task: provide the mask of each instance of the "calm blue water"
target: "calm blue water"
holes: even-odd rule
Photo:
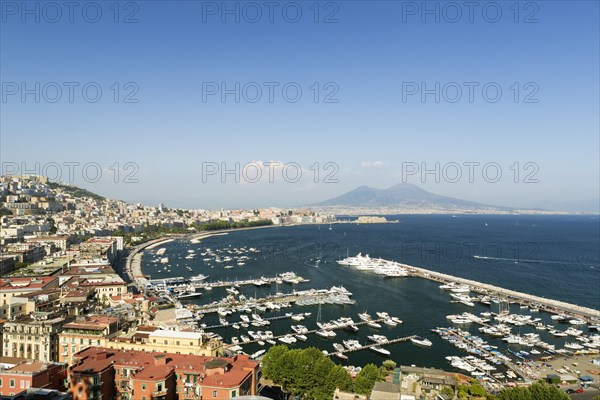
[[[165,271],[162,265],[150,262],[156,256],[147,253],[143,258],[144,272],[153,278],[193,275],[203,273],[210,276],[209,280],[238,279],[274,275],[289,270],[311,280],[294,288],[324,288],[341,284],[354,293],[357,304],[349,306],[323,305],[321,319],[326,320],[345,315],[357,319],[357,312],[386,311],[401,318],[405,323],[395,328],[383,327],[381,333],[391,338],[417,334],[429,337],[435,344],[426,350],[407,343],[388,347],[396,362],[450,368],[444,357],[448,355],[465,355],[428,332],[431,328],[448,325],[445,316],[453,313],[490,311],[490,307],[479,305],[473,308],[449,303],[449,296],[433,282],[411,278],[389,280],[338,265],[335,260],[360,252],[500,286],[598,309],[600,305],[600,222],[597,217],[581,216],[406,216],[388,216],[388,220],[401,220],[396,224],[376,224],[366,225],[346,224],[320,225],[274,228],[235,232],[206,239],[199,244],[175,241],[165,245],[170,261],[170,272]],[[199,254],[206,247],[222,252],[243,246],[260,249],[242,267],[233,262],[216,263],[211,261],[204,262]],[[352,337],[366,343],[366,335],[377,332],[363,326],[357,335],[342,332],[333,340],[323,340],[314,336],[300,346],[314,345],[332,351],[331,343]],[[259,288],[252,286],[240,289],[247,296],[293,291],[291,284],[279,287]],[[350,364],[360,365],[366,362],[381,362],[381,358],[368,350],[350,354]],[[203,304],[224,298],[226,294],[225,289],[216,289],[193,301]],[[281,320],[264,328],[280,334],[290,332],[290,320]],[[314,314],[302,323],[311,329],[315,326],[317,306],[297,308]],[[241,333],[230,328],[218,332],[227,339]],[[542,334],[542,339],[559,345],[566,340]],[[204,321],[209,325],[218,323],[216,316],[207,316]],[[192,260],[184,258],[192,248],[198,255]],[[246,352],[258,351],[259,345],[250,345]],[[548,313],[536,315],[551,323]],[[519,333],[531,332],[531,328],[524,327]],[[224,269],[224,265],[234,265],[234,269]],[[514,312],[527,313],[517,307]],[[240,318],[230,317],[232,323]],[[322,259],[317,267],[315,259]]]

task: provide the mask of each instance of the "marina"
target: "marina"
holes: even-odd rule
[[[157,291],[162,295],[172,295],[175,285],[190,285],[190,278],[200,275],[207,277],[193,284],[202,292],[201,297],[175,300],[178,307],[189,312],[188,318],[178,322],[223,338],[227,351],[248,353],[259,359],[264,353],[257,354],[274,344],[302,347],[313,346],[320,348],[338,362],[353,363],[389,358],[405,363],[420,363],[462,371],[493,384],[501,380],[527,380],[536,375],[529,365],[538,358],[595,354],[596,348],[585,346],[596,343],[592,333],[598,323],[595,310],[533,296],[422,268],[381,258],[371,258],[369,262],[377,265],[357,268],[342,257],[331,257],[315,252],[315,258],[301,264],[284,259],[277,265],[273,264],[273,256],[261,242],[251,241],[246,245],[230,244],[233,239],[232,234],[194,244],[182,239],[166,245],[168,255],[181,276],[163,286],[172,288],[166,291]],[[226,268],[229,264],[200,259],[200,254],[209,248],[221,257],[244,247],[254,247],[261,256],[246,260],[245,265]],[[489,337],[490,354],[474,346],[478,341],[471,343],[449,334],[452,343],[431,330],[451,322],[455,329],[467,329],[471,336],[476,336],[474,329]],[[160,263],[147,264],[146,257],[156,259],[155,249],[146,254],[144,250],[145,278],[152,274],[152,285],[158,285],[170,276],[161,270],[153,271]],[[422,322],[418,311],[400,303],[388,304],[388,298],[422,298],[426,294],[427,299],[420,307],[427,311],[428,319]],[[354,313],[353,328],[321,329],[317,323],[327,320],[334,321],[348,315],[351,309]],[[342,301],[329,289],[313,289],[309,287],[329,282],[339,287],[350,287],[353,292]],[[368,337],[376,335],[404,340],[412,345],[398,349],[385,343],[371,342]],[[546,343],[548,347],[522,347],[532,332],[541,335],[537,343]],[[293,283],[273,280],[287,271],[295,271],[300,280]],[[335,342],[352,344],[356,340],[351,348],[344,346],[341,350],[331,347]],[[378,310],[369,321],[361,318],[368,310]],[[484,362],[499,370],[481,370]],[[491,353],[501,365],[488,361]],[[261,235],[270,236],[269,230],[262,230]],[[262,277],[271,285],[260,285]],[[473,355],[468,349],[483,353]],[[297,332],[298,323],[305,329]],[[562,323],[572,330],[561,328]],[[243,279],[230,279],[236,275]]]
[[[377,274],[400,276],[407,276],[428,279],[442,284],[441,289],[450,289],[455,300],[469,306],[473,305],[468,297],[460,294],[472,291],[487,296],[499,297],[504,302],[516,303],[522,306],[529,307],[555,314],[561,314],[590,323],[600,323],[600,310],[593,309],[515,291],[433,271],[426,269],[379,258],[375,259],[360,253],[354,257],[348,257],[337,262],[341,265],[351,266],[361,271],[368,271]]]

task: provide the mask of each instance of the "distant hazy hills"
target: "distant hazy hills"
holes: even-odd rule
[[[385,189],[379,189],[363,186],[336,197],[313,205],[319,207],[339,206],[346,207],[377,208],[402,208],[461,209],[482,209],[509,210],[509,208],[495,206],[449,197],[437,195],[427,191],[415,185],[407,183],[401,183]]]

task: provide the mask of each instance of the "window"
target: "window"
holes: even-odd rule
[[[217,396],[217,391],[215,391],[217,390],[213,391],[213,398],[216,398]]]
[[[2,380],[0,377],[0,387],[2,387]]]
[[[24,380],[20,380],[20,388],[23,389],[25,388],[25,382]]]
[[[146,390],[146,384],[142,384],[142,390]]]
[[[235,390],[233,390],[231,394],[232,399],[233,397],[237,397],[237,391]]]
[[[13,388],[15,387],[15,383],[14,379],[10,379],[10,387]]]

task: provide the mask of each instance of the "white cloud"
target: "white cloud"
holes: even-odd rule
[[[388,163],[381,161],[365,161],[361,162],[361,167],[364,168],[381,168],[388,165]]]

